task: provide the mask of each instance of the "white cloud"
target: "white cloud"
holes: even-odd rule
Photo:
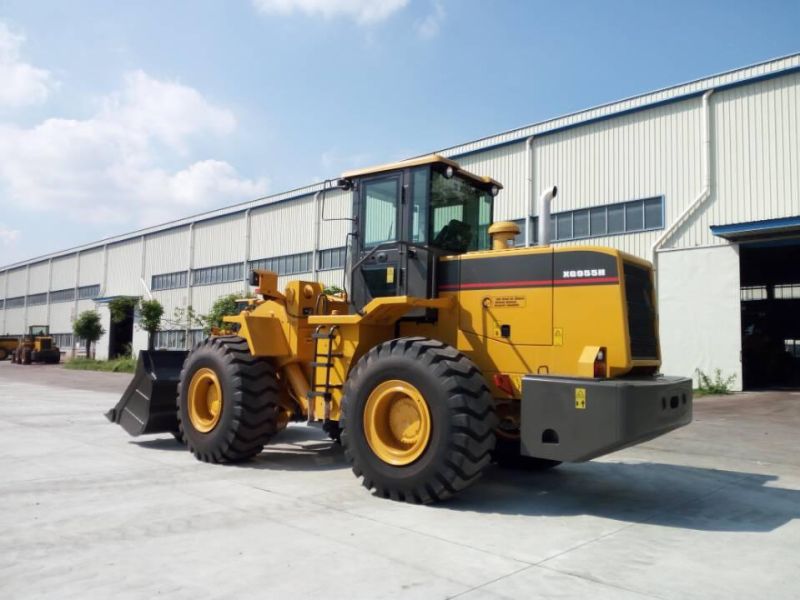
[[[4,247],[8,247],[13,246],[20,236],[20,232],[18,230],[14,230],[7,228],[4,224],[0,223],[0,246]]]
[[[46,70],[35,67],[25,62],[20,59],[20,49],[25,41],[25,35],[11,31],[5,23],[0,22],[0,107],[6,107],[15,108],[44,102],[56,84],[51,74]]]
[[[296,12],[304,13],[309,16],[320,16],[324,18],[343,17],[351,18],[361,24],[373,24],[384,20],[408,4],[408,0],[252,0],[255,7],[262,12],[268,14],[290,14]]]
[[[427,39],[431,39],[437,36],[441,28],[441,24],[446,16],[446,12],[442,3],[438,0],[434,0],[433,5],[433,11],[421,20],[415,23],[415,28],[420,38]]]
[[[51,118],[29,128],[0,124],[0,186],[5,188],[4,196],[19,209],[54,213],[78,221],[131,225],[147,225],[263,195],[267,186],[267,180],[241,178],[229,163],[218,160],[187,160],[193,141],[228,135],[236,129],[236,119],[232,113],[209,102],[197,90],[179,83],[157,80],[140,71],[126,75],[122,89],[101,99],[98,113],[84,120]]]

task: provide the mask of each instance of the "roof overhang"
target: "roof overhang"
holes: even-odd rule
[[[749,222],[726,225],[710,226],[711,232],[716,236],[732,241],[754,241],[759,239],[792,236],[800,236],[800,216]]]
[[[458,175],[472,180],[483,186],[495,186],[499,189],[503,188],[501,183],[489,177],[477,175],[463,169],[460,166],[456,161],[447,158],[438,154],[431,154],[407,160],[384,164],[368,168],[350,171],[343,174],[342,177],[346,179],[356,178],[374,175],[386,172],[427,165],[435,164],[439,164],[452,167]]]

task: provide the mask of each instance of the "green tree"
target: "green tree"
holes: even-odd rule
[[[158,300],[152,299],[150,300],[141,300],[139,304],[139,311],[140,315],[139,326],[148,333],[148,350],[152,350],[154,346],[156,332],[160,330],[161,326],[161,321],[164,311],[162,304]]]
[[[77,337],[85,340],[86,344],[86,352],[87,358],[91,357],[91,344],[99,339],[105,332],[100,321],[100,316],[97,311],[93,310],[82,311],[73,324],[73,332]]]
[[[209,313],[201,317],[202,322],[204,326],[204,334],[209,335],[213,327],[221,328],[225,326],[223,319],[224,316],[231,316],[239,314],[241,308],[236,301],[241,298],[241,295],[231,294],[219,298],[215,301]]]
[[[113,299],[108,303],[111,321],[113,324],[121,323],[131,316],[139,301],[139,297],[128,297],[122,296]]]

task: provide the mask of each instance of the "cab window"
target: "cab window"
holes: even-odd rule
[[[492,222],[493,198],[489,191],[478,188],[469,180],[456,176],[448,178],[441,172],[433,171],[431,177],[431,192],[430,201],[432,222],[431,227],[431,244],[440,248],[458,253],[477,250],[484,250],[490,247],[488,229]]]
[[[363,192],[364,248],[370,248],[382,243],[396,240],[398,232],[397,224],[399,188],[400,182],[399,176],[370,180],[363,184]]]

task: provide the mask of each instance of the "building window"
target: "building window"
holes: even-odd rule
[[[27,296],[27,306],[37,306],[47,304],[47,293],[40,293]]]
[[[231,264],[216,266],[192,270],[192,285],[207,285],[239,281],[243,280],[243,263],[233,263]]]
[[[780,284],[774,286],[774,299],[800,299],[800,282],[795,284]]]
[[[96,285],[83,286],[78,288],[78,299],[93,299],[98,297],[100,293],[100,284]]]
[[[54,303],[67,302],[74,301],[75,297],[75,291],[74,287],[69,289],[51,291],[49,294],[49,300],[51,304]]]
[[[203,330],[199,329],[193,329],[188,331],[188,337],[186,330],[168,330],[158,331],[155,336],[154,345],[156,349],[182,350],[189,349],[205,338]]]
[[[53,338],[54,344],[62,350],[71,349],[73,345],[73,333],[57,333],[55,334],[51,334]]]
[[[287,275],[310,272],[312,263],[312,252],[306,252],[297,254],[260,259],[250,262],[250,268],[272,271],[280,275]]]
[[[767,300],[768,295],[766,286],[747,286],[745,287],[741,287],[740,292],[740,301],[750,301]]]
[[[185,288],[187,284],[187,271],[181,271],[177,272],[155,275],[152,276],[151,285],[151,290],[155,291],[172,289]]]
[[[8,309],[24,307],[25,305],[25,299],[24,295],[19,297],[7,298],[5,302],[6,308]]]
[[[551,214],[551,241],[565,241],[617,234],[632,233],[664,228],[663,197],[657,197],[597,207],[555,213]],[[520,233],[515,239],[515,246],[524,246],[524,218],[513,221],[520,227]],[[538,244],[538,218],[531,217],[531,244]]]
[[[318,269],[322,271],[327,270],[339,269],[345,267],[345,261],[346,247],[339,247],[341,248],[336,248],[320,250],[318,254]]]

